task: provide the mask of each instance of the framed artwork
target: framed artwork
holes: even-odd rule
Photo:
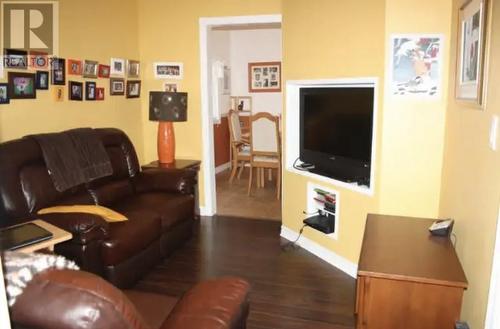
[[[37,71],[36,74],[36,89],[39,90],[48,90],[49,88],[49,72],[47,71]]]
[[[32,73],[8,72],[8,87],[10,99],[36,99],[36,75]]]
[[[83,65],[81,60],[69,59],[68,58],[67,69],[68,75],[74,75],[81,76],[83,71]]]
[[[11,49],[7,49],[7,47],[4,51],[4,64],[5,68],[14,69],[22,69],[24,70],[28,68],[28,55],[27,51],[21,50]]]
[[[156,62],[153,64],[155,79],[183,79],[183,63],[175,62]]]
[[[125,60],[120,58],[111,58],[110,63],[110,74],[116,76],[124,77],[125,75]]]
[[[248,63],[248,78],[249,92],[281,92],[281,62],[262,62],[258,63]]]
[[[167,92],[177,92],[178,90],[178,84],[174,83],[166,82],[164,84],[164,91]]]
[[[140,72],[140,62],[135,60],[128,60],[127,65],[127,77],[130,78],[139,78]]]
[[[55,102],[62,102],[64,101],[64,97],[65,89],[64,87],[56,86],[57,87],[53,87],[53,97]]]
[[[52,58],[51,63],[51,84],[54,85],[65,85],[66,81],[65,66],[65,59],[59,58]]]
[[[96,100],[96,83],[87,81],[86,83],[85,81],[85,99],[88,101],[92,101]]]
[[[82,101],[83,99],[83,83],[74,81],[69,81],[69,90],[68,92],[69,96],[69,100],[78,101]]]
[[[103,88],[96,88],[96,100],[101,101],[103,101],[105,98],[105,89]]]
[[[49,66],[49,63],[48,54],[44,52],[33,51],[29,51],[29,66],[31,69],[40,70],[47,70]]]
[[[0,105],[5,104],[9,104],[10,102],[8,84],[6,83],[0,83]]]
[[[390,69],[388,77],[389,81],[388,85],[391,94],[395,96],[408,97],[419,97],[436,98],[440,96],[442,85],[442,51],[443,39],[442,35],[426,34],[412,34],[408,35],[392,35],[390,39]]]
[[[109,65],[99,64],[98,67],[98,77],[101,78],[109,78],[110,76],[110,67]]]
[[[459,42],[457,58],[456,97],[458,99],[475,105],[481,107],[483,103],[483,84],[485,68],[484,69],[486,18],[487,5],[486,0],[472,0],[467,2],[460,8],[459,17]]]
[[[94,79],[98,77],[98,62],[96,61],[86,60],[84,61],[83,70],[83,77],[86,78],[94,78]]]
[[[139,80],[128,80],[127,83],[127,88],[126,97],[129,98],[138,98],[140,97],[141,85],[141,81]]]
[[[125,93],[125,80],[120,78],[111,78],[110,81],[110,95],[114,96],[119,95],[124,95]]]

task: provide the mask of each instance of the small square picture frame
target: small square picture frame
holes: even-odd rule
[[[164,88],[163,88],[165,92],[177,92],[178,90],[178,84],[176,83],[169,82],[165,82],[164,84]]]
[[[68,59],[67,62],[67,71],[68,75],[82,76],[83,68],[83,64],[81,60],[72,59]]]
[[[122,78],[111,78],[110,81],[110,95],[113,96],[121,96],[125,95],[125,80]]]
[[[10,104],[9,86],[8,83],[0,83],[0,105]]]
[[[96,88],[96,101],[104,101],[105,99],[105,88],[101,87],[97,87],[99,88]]]
[[[110,76],[110,67],[109,65],[99,64],[98,67],[98,77],[101,78],[109,78]]]
[[[120,77],[125,77],[126,65],[125,59],[119,58],[111,58],[110,61],[110,75]]]
[[[140,74],[140,62],[136,60],[128,60],[127,63],[127,77],[130,78],[139,78]]]
[[[8,72],[9,96],[10,99],[36,99],[36,76],[34,73],[16,72]]]
[[[83,66],[83,77],[85,78],[89,78],[96,79],[98,76],[98,62],[93,60],[85,60]]]
[[[52,87],[53,94],[53,98],[55,102],[63,102],[65,99],[65,87],[59,86],[54,86],[56,87]]]
[[[126,94],[126,98],[140,98],[141,90],[141,81],[139,80],[127,80]]]
[[[54,85],[65,85],[66,83],[65,59],[63,58],[52,58],[51,63],[51,84]]]
[[[155,79],[175,79],[179,80],[183,79],[184,72],[183,67],[183,63],[179,62],[154,62],[153,65]]]
[[[36,89],[39,90],[48,90],[49,88],[49,72],[47,71],[36,71]]]
[[[96,89],[97,87],[95,82],[86,81],[85,84],[85,100],[88,101],[95,101],[96,99]]]
[[[48,53],[44,52],[36,51],[30,51],[29,54],[29,68],[35,70],[47,70],[49,67],[49,60]]]
[[[22,50],[6,48],[5,50],[4,48],[4,64],[5,68],[9,69],[13,69],[24,70],[28,69],[28,52],[24,50]]]
[[[69,81],[68,90],[68,99],[72,101],[83,101],[83,92],[84,94],[83,87],[83,83],[81,82],[73,81]]]

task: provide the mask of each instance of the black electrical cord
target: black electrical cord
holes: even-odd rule
[[[299,160],[299,158],[298,158],[294,161],[293,166],[293,168],[300,171],[309,171],[309,169],[301,167],[300,165],[297,165],[297,163]]]
[[[307,225],[308,224],[304,224],[300,230],[299,233],[298,237],[293,241],[290,241],[281,247],[282,250],[286,252],[295,249],[297,249],[299,246],[296,244],[300,238],[302,234],[304,229]]]

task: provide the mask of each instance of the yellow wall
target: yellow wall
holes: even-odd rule
[[[140,54],[143,67],[143,90],[145,94],[153,90],[162,91],[163,81],[154,79],[153,70],[153,63],[157,61],[167,61],[182,62],[184,66],[184,79],[178,82],[179,91],[188,92],[188,121],[174,124],[176,143],[176,157],[202,159],[201,93],[199,37],[199,17],[277,14],[281,13],[281,0],[228,0],[206,1],[189,0],[177,1],[141,0],[139,8],[139,26]],[[142,97],[142,121],[144,136],[145,161],[151,161],[157,159],[156,143],[157,123],[148,121],[148,97]],[[200,175],[200,203],[204,205],[203,171]]]
[[[456,221],[454,230],[458,238],[457,250],[469,282],[469,288],[465,295],[463,307],[463,318],[468,320],[472,328],[483,328],[486,309],[494,246],[498,208],[500,200],[500,152],[489,149],[488,144],[490,120],[493,114],[500,115],[500,95],[497,90],[500,83],[500,38],[500,1],[493,0],[493,20],[489,69],[489,83],[485,109],[479,110],[455,101],[454,90],[455,50],[451,55],[451,64],[449,102],[446,120],[447,124],[446,132],[440,213],[441,217],[453,217]],[[460,1],[454,0],[453,35],[456,35],[458,6]],[[454,37],[452,49],[455,49],[457,41]]]
[[[371,197],[333,186],[340,192],[340,228],[338,241],[331,240],[318,233],[306,230],[305,235],[352,262],[357,263],[367,212],[434,217],[438,214],[440,191],[445,113],[447,101],[445,91],[439,100],[428,101],[402,100],[384,96],[385,71],[388,67],[388,41],[392,33],[438,33],[444,35],[443,58],[443,90],[447,90],[448,84],[447,76],[451,12],[451,0],[427,0],[423,1],[405,0],[355,1],[346,2],[321,0],[307,1],[291,0],[283,3],[284,69],[285,80],[372,76],[379,78],[380,85],[376,160],[375,195]],[[283,224],[297,231],[301,227],[302,213],[306,206],[306,186],[308,179],[285,171],[284,188]]]
[[[93,127],[115,127],[123,129],[131,138],[139,154],[142,154],[143,143],[142,134],[140,101],[136,99],[127,99],[123,96],[109,96],[109,79],[97,79],[97,87],[105,87],[105,101],[93,102],[82,102],[68,101],[66,92],[66,101],[59,103],[53,102],[52,91],[37,90],[37,100],[11,100],[10,105],[0,105],[0,141],[9,140],[33,133],[42,132],[58,131],[70,128],[86,126]],[[135,59],[139,58],[138,45],[137,18],[137,1],[109,0],[104,1],[96,0],[77,1],[73,0],[60,0],[60,56],[66,58],[95,60],[109,65],[110,57],[121,57],[127,59]],[[66,75],[66,80],[84,81],[84,79]],[[7,80],[7,72],[3,81]]]
[[[384,32],[385,0],[355,1],[338,1],[322,0],[310,1],[288,0],[283,3],[283,28],[284,50],[283,68],[284,80],[320,79],[350,77],[378,77],[380,82],[379,101],[379,120],[383,115],[382,102],[384,71],[385,31]],[[334,187],[340,194],[341,228],[337,242],[318,232],[311,230],[305,230],[304,235],[353,262],[357,262],[367,212],[376,212],[378,205],[378,191],[371,197],[340,188]],[[302,176],[285,171],[283,183],[283,225],[298,231],[303,219],[302,211],[306,209],[306,191],[308,179]],[[380,160],[375,164],[379,167]]]
[[[386,97],[384,103],[383,130],[382,139],[380,193],[380,213],[422,217],[436,217],[438,213],[440,192],[443,145],[448,84],[449,48],[451,17],[451,0],[386,0],[386,28],[385,41],[387,45],[392,34],[417,33],[442,34],[444,38],[444,43],[441,48],[442,56],[442,96],[437,100],[421,100],[405,98]],[[385,69],[390,70],[388,64]]]

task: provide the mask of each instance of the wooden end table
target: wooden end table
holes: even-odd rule
[[[201,165],[201,160],[185,159],[176,159],[174,163],[170,164],[162,164],[157,161],[154,161],[148,164],[142,166],[142,170],[155,169],[161,169],[167,171],[185,170],[190,171],[194,171],[198,175]],[[196,178],[196,183],[194,187],[195,195],[194,194],[195,200],[195,209],[196,217],[199,218],[200,211],[199,210],[199,201],[198,182],[198,178]]]
[[[25,223],[18,225],[23,225],[29,223],[33,223],[43,228],[53,234],[53,235],[50,239],[38,242],[15,250],[20,252],[27,253],[38,251],[43,249],[47,249],[53,251],[55,245],[72,239],[72,234],[42,220],[33,220],[33,221]]]

